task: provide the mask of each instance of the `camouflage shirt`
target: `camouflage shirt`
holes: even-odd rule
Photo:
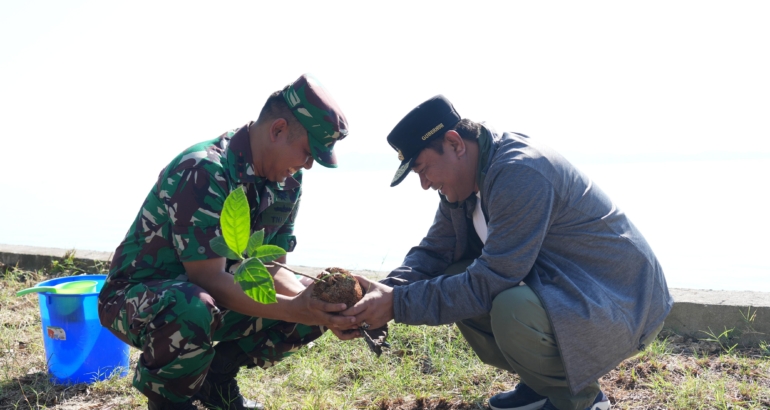
[[[301,170],[283,183],[272,182],[255,175],[248,129],[246,125],[211,140],[194,145],[181,153],[162,170],[157,181],[146,198],[132,226],[115,252],[108,277],[99,299],[103,309],[116,314],[119,307],[113,303],[121,297],[125,288],[138,283],[159,280],[188,280],[182,262],[220,258],[209,246],[210,239],[221,235],[219,217],[226,197],[235,188],[243,186],[249,201],[253,232],[265,228],[265,243],[277,245],[290,252],[296,244],[293,228],[301,194]]]

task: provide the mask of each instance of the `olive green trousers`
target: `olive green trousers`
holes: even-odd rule
[[[554,337],[551,323],[539,299],[528,285],[514,287],[502,292],[494,299],[491,311],[485,315],[460,321],[456,323],[461,332],[481,361],[492,366],[518,374],[521,380],[539,394],[547,397],[559,409],[582,410],[590,406],[600,390],[599,383],[595,381],[574,395],[570,391],[566,378],[563,361]],[[463,272],[472,261],[461,261],[452,265],[446,270],[445,274],[457,274]],[[660,328],[644,341],[647,346],[657,335]]]

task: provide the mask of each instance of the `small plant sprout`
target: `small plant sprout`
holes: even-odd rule
[[[268,304],[276,302],[276,293],[273,278],[267,269],[273,265],[265,265],[271,262],[286,267],[274,260],[286,255],[286,251],[280,247],[275,245],[263,244],[264,238],[264,229],[257,231],[250,235],[251,222],[249,205],[244,190],[240,187],[231,192],[226,199],[220,217],[220,223],[222,235],[209,241],[213,251],[228,259],[241,261],[234,274],[234,281],[240,285],[246,295],[259,303]]]
[[[738,344],[736,343],[731,346],[729,345],[734,328],[729,329],[725,328],[724,332],[723,332],[718,335],[708,327],[709,331],[700,331],[710,337],[703,339],[705,341],[717,343],[721,349],[725,352],[729,354],[733,351]]]
[[[279,266],[292,272],[310,278],[318,284],[323,284],[322,288],[315,287],[311,296],[332,303],[346,303],[347,306],[351,306],[361,299],[364,293],[358,282],[349,272],[339,268],[331,268],[323,271],[320,279],[294,270],[275,260],[286,255],[286,250],[274,245],[264,244],[264,229],[250,234],[251,228],[250,208],[244,190],[240,187],[231,192],[225,200],[220,218],[221,235],[210,240],[210,245],[213,251],[227,259],[240,261],[234,275],[234,280],[251,299],[263,304],[277,303],[274,280],[267,267]],[[388,328],[372,330],[377,332],[374,337],[367,333],[368,325],[360,328],[367,344],[373,352],[379,356],[383,347],[390,347],[385,340]],[[339,298],[339,300],[327,300],[327,297]],[[344,280],[335,280],[340,277]]]

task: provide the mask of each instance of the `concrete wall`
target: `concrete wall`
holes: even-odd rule
[[[700,290],[692,289],[670,289],[675,301],[675,305],[666,320],[666,327],[679,334],[690,336],[699,339],[707,339],[711,337],[707,334],[719,335],[727,330],[729,335],[735,336],[733,342],[745,345],[755,345],[761,341],[770,342],[770,292]]]
[[[727,330],[729,335],[733,337],[733,342],[745,345],[754,345],[761,341],[770,341],[770,293],[766,292],[677,289],[670,289],[675,301],[674,307],[666,320],[666,328],[680,335],[701,339],[709,339],[708,332],[719,335]],[[0,244],[0,263],[9,267],[15,266],[28,270],[49,269],[53,261],[65,259],[66,249],[32,247]],[[78,250],[75,255],[75,262],[84,269],[102,266],[108,267],[112,254],[107,252],[85,251]],[[375,278],[385,277],[388,272],[368,271],[353,271],[354,274]],[[309,267],[295,267],[300,271],[313,274],[319,273],[323,268]],[[0,272],[4,271],[4,267],[0,264]]]
[[[0,244],[0,263],[6,266],[12,267],[17,266],[22,269],[29,270],[38,270],[50,268],[53,262],[65,259],[68,250],[56,248],[45,248],[15,245],[6,245]],[[76,250],[75,255],[74,262],[80,267],[84,269],[94,268],[98,266],[103,266],[108,269],[112,254],[107,252],[88,251]]]

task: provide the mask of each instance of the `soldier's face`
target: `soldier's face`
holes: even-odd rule
[[[277,149],[273,159],[273,165],[270,172],[267,177],[270,180],[276,182],[282,182],[302,168],[309,169],[313,166],[313,158],[311,154],[307,133],[305,129],[298,125],[296,127],[283,135],[276,141]]]
[[[464,200],[473,193],[475,185],[475,170],[468,169],[468,162],[463,159],[465,151],[464,145],[460,147],[445,137],[443,145],[443,154],[431,148],[423,149],[413,164],[412,171],[418,174],[422,188],[426,190],[431,189],[439,191],[448,201],[453,202]]]

